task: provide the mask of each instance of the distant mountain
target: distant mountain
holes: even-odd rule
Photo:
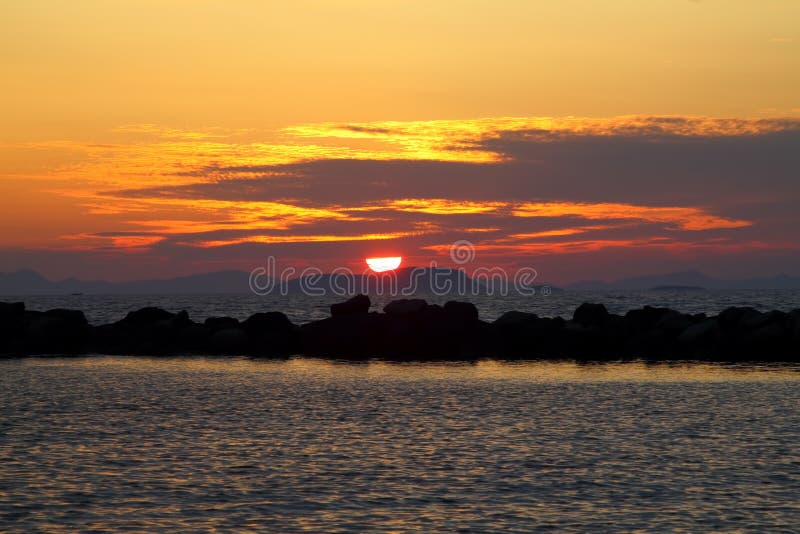
[[[10,273],[0,273],[0,295],[65,294],[79,293],[90,294],[245,294],[251,292],[249,281],[250,272],[230,270],[170,278],[115,282],[69,278],[53,282],[30,268]],[[295,278],[286,282],[284,290],[290,294],[319,291],[350,294],[358,292],[396,294],[407,288],[415,288],[418,294],[440,294],[462,295],[501,294],[501,284],[498,280],[478,279],[474,280],[458,269],[405,267],[397,270],[394,274],[344,275],[324,274],[318,277]],[[655,288],[755,289],[800,289],[800,278],[783,274],[771,277],[730,280],[713,278],[697,271],[685,271],[673,273],[625,278],[613,281],[581,281],[566,287],[571,290],[649,290]],[[536,292],[540,291],[545,285],[536,284]],[[513,283],[509,281],[509,293],[514,290]],[[280,292],[277,281],[272,291]],[[561,291],[556,287],[546,286],[551,291]]]
[[[657,286],[650,288],[650,291],[662,291],[666,292],[673,291],[684,291],[688,292],[699,291],[706,291],[706,288],[697,286],[670,285],[669,285],[664,285],[660,286]]]
[[[402,295],[472,295],[503,294],[503,290],[510,292],[514,290],[512,280],[508,281],[504,289],[502,281],[485,277],[471,278],[460,269],[439,268],[405,267],[389,273],[351,274],[326,274],[293,279],[289,281],[286,288],[289,293],[308,293],[321,292],[337,294],[351,294],[356,293]],[[541,290],[542,285],[536,285],[535,290]],[[559,288],[548,288],[552,291],[559,291]]]
[[[461,295],[478,295],[492,292],[499,295],[501,287],[497,280],[472,279],[461,270],[442,268],[422,268],[406,267],[391,273],[362,275],[325,274],[287,280],[282,288],[277,281],[261,278],[256,281],[265,289],[265,293],[314,294],[352,294],[362,292],[373,294],[408,295],[414,294]],[[230,270],[172,278],[116,282],[83,280],[72,278],[52,282],[33,270],[22,270],[11,273],[0,273],[0,295],[59,294],[187,294],[250,293],[250,273]]]
[[[572,290],[611,290],[616,289],[639,290],[648,290],[654,288],[674,287],[716,289],[800,289],[800,278],[783,274],[777,276],[745,279],[720,279],[711,277],[698,271],[690,270],[672,273],[624,278],[608,282],[596,280],[582,281],[566,286]]]
[[[337,293],[399,294],[428,293],[446,294],[471,292],[474,286],[477,292],[485,292],[485,285],[468,277],[463,271],[444,268],[424,268],[406,267],[384,273],[356,274],[324,274],[320,276],[309,276],[293,279],[288,282],[288,293],[294,293],[322,291]]]

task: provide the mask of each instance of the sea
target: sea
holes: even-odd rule
[[[397,363],[378,360],[353,363],[298,357],[276,360],[223,357],[154,357],[98,355],[78,358],[44,357],[0,360],[0,532],[233,531],[304,532],[798,532],[800,516],[800,365],[615,362],[592,364],[564,361]],[[29,309],[82,308],[92,323],[114,321],[145,304],[186,311],[197,320],[217,314],[244,318],[257,311],[282,310],[298,323],[327,316],[329,303],[286,296],[276,302],[253,296],[72,296],[0,298],[25,301]],[[521,300],[475,301],[483,318],[490,320],[511,309],[566,316],[582,301],[603,302],[613,313],[650,304],[712,314],[731,305],[787,310],[800,307],[798,292],[732,292],[556,293]]]
[[[430,303],[443,304],[449,300],[474,302],[482,320],[492,321],[507,311],[515,310],[535,313],[543,317],[556,317],[571,318],[575,308],[584,302],[596,302],[604,304],[610,312],[623,314],[628,310],[640,308],[646,305],[668,307],[686,313],[700,313],[715,314],[730,306],[748,306],[764,311],[776,310],[789,311],[800,307],[800,289],[754,290],[678,290],[621,291],[593,291],[541,290],[532,296],[511,292],[506,295],[442,295],[422,294],[405,297],[386,295],[370,295],[372,303],[371,311],[381,311],[388,302],[397,298],[424,298]],[[200,322],[211,316],[228,316],[243,320],[255,313],[266,311],[282,311],[297,325],[330,316],[330,305],[349,298],[332,294],[311,296],[300,293],[286,295],[270,294],[262,296],[251,293],[241,294],[125,295],[0,295],[0,302],[25,302],[27,309],[40,310],[63,308],[83,310],[90,324],[100,324],[121,320],[128,312],[147,306],[156,306],[174,312],[186,310],[192,319]]]

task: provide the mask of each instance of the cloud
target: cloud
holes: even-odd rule
[[[468,120],[317,124],[288,127],[269,143],[247,138],[252,132],[181,132],[150,125],[126,127],[117,132],[120,136],[141,135],[154,140],[142,144],[78,145],[87,158],[55,173],[64,173],[64,187],[52,189],[82,205],[92,228],[59,238],[62,247],[112,251],[128,249],[162,257],[182,253],[200,262],[199,249],[229,250],[232,262],[262,249],[314,256],[324,248],[333,258],[389,242],[421,257],[441,250],[447,242],[468,236],[496,261],[543,254],[568,255],[595,253],[608,249],[656,249],[665,254],[698,254],[714,250],[790,249],[798,219],[795,208],[800,199],[797,171],[800,166],[800,121],[793,119],[724,119],[632,116],[607,119],[563,118],[495,118]]]

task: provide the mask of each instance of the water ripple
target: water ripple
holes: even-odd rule
[[[251,529],[279,531],[458,531],[717,530],[793,531],[800,520],[800,370],[794,367],[630,364],[580,365],[569,363],[388,364],[377,362],[357,365],[302,359],[279,362],[241,360],[121,358],[77,358],[0,361],[0,530],[172,530]]]

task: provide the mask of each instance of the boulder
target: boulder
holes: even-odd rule
[[[583,303],[575,311],[573,315],[573,321],[584,326],[603,326],[611,316],[603,304]]]
[[[292,354],[299,351],[298,343],[297,328],[282,312],[261,312],[253,315],[242,323],[242,327],[248,335],[252,353],[261,356],[271,356]]]
[[[478,311],[474,303],[454,301],[447,301],[444,306],[444,311],[445,315],[448,319],[456,321],[460,323],[473,323],[478,321],[479,317]]]
[[[378,356],[387,352],[389,343],[385,334],[385,327],[387,315],[372,313],[358,313],[339,315],[302,325],[299,329],[299,338],[302,352],[308,354],[332,356],[349,359],[357,359]]]
[[[670,311],[662,315],[655,325],[655,328],[660,330],[669,335],[678,335],[695,323],[692,316],[671,310]]]
[[[180,352],[201,353],[208,350],[210,339],[210,335],[209,330],[198,324],[193,323],[177,331],[175,342],[175,347],[176,351]]]
[[[685,347],[691,349],[707,349],[717,340],[721,333],[720,324],[718,318],[712,318],[686,328],[678,337],[678,342]]]
[[[244,321],[241,326],[250,335],[257,335],[265,333],[284,333],[290,331],[295,327],[285,314],[273,311],[271,312],[262,312],[254,314]]]
[[[24,302],[16,302],[10,303],[4,302],[0,302],[0,321],[6,322],[10,319],[14,319],[22,317],[25,311],[25,306]]]
[[[80,351],[88,340],[89,326],[83,312],[77,310],[55,309],[44,312],[28,312],[27,325],[25,329],[25,342],[26,352],[30,354],[72,354]]]
[[[761,327],[752,332],[751,339],[757,343],[762,343],[771,346],[782,341],[789,336],[789,330],[779,323],[772,323]]]
[[[189,318],[188,314],[185,310],[171,316],[170,318],[157,321],[154,325],[154,337],[155,337],[161,340],[170,340],[176,336],[179,331],[194,323]]]
[[[492,323],[495,327],[512,328],[529,326],[538,320],[538,316],[534,313],[515,311],[509,311],[502,315]]]
[[[749,318],[756,318],[762,314],[752,307],[737,307],[735,306],[726,308],[717,315],[717,318],[721,327],[727,330],[734,330],[739,328],[742,321]]]
[[[125,322],[129,324],[136,325],[154,324],[159,321],[171,319],[174,314],[168,311],[155,307],[146,307],[135,311],[129,312],[123,320]]]
[[[212,332],[228,329],[236,329],[240,327],[240,323],[237,319],[229,317],[208,317],[204,322],[205,327]]]
[[[363,294],[359,294],[342,303],[331,304],[330,308],[332,317],[343,316],[348,315],[367,314],[371,303],[369,297]]]
[[[673,313],[673,309],[663,308],[649,306],[645,306],[643,309],[631,310],[626,313],[624,317],[625,328],[629,335],[641,334],[653,329],[660,320],[666,315]]]
[[[237,328],[225,328],[215,332],[211,337],[211,346],[214,352],[230,355],[242,354],[246,353],[248,345],[248,337],[244,330]]]
[[[426,301],[422,299],[401,299],[397,300],[394,300],[387,304],[383,309],[384,313],[391,315],[396,315],[400,316],[405,315],[415,314],[421,311],[427,307]]]

